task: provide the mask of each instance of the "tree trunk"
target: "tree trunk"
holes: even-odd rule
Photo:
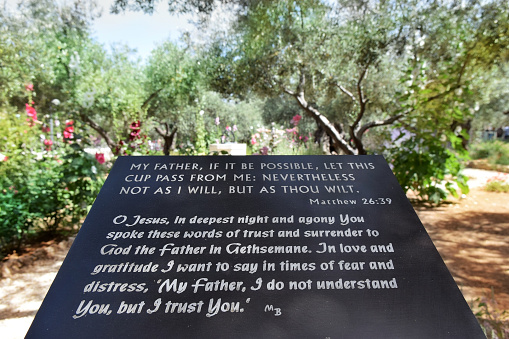
[[[164,141],[163,152],[166,156],[170,155],[170,150],[177,131],[177,130],[176,126],[171,132],[170,134],[169,129],[169,127],[167,123],[164,123],[165,127],[165,132],[162,131],[159,127],[155,127],[156,132],[162,137]]]

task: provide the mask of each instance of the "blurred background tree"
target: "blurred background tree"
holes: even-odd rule
[[[52,230],[83,215],[100,185],[100,179],[107,168],[103,164],[108,147],[113,154],[206,154],[210,144],[227,140],[250,144],[250,152],[306,154],[314,150],[328,154],[383,154],[394,168],[394,172],[405,190],[414,190],[422,200],[440,202],[458,187],[465,193],[467,188],[459,170],[470,144],[494,136],[496,128],[509,125],[508,87],[509,41],[509,3],[501,0],[455,2],[412,0],[389,2],[299,0],[295,1],[232,0],[212,1],[168,1],[170,13],[195,13],[196,30],[182,35],[179,41],[162,41],[144,62],[130,46],[118,44],[108,49],[92,38],[92,24],[100,14],[96,1],[76,0],[63,4],[54,0],[23,0],[14,11],[0,11],[0,141],[1,215],[19,215],[17,220],[6,219],[4,244],[15,243],[36,227]],[[135,10],[151,13],[158,0],[117,0],[112,7],[113,13]],[[74,205],[70,214],[60,206]],[[55,192],[43,205],[41,198]],[[281,147],[283,138],[289,147]]]

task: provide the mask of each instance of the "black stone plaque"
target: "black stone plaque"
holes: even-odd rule
[[[259,156],[255,157],[121,157],[116,162],[29,330],[26,338],[484,338],[483,333],[441,258],[382,156]]]

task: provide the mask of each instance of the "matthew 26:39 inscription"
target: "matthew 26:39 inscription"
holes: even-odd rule
[[[27,334],[27,338],[483,338],[483,334],[442,260],[382,156],[260,156],[256,157],[122,157],[117,160]]]

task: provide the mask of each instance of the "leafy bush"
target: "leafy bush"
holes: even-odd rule
[[[451,150],[438,143],[435,138],[420,138],[412,137],[400,143],[399,147],[392,149],[390,156],[390,161],[393,166],[393,171],[400,184],[405,191],[411,190],[416,193],[421,200],[432,203],[437,204],[446,199],[449,193],[455,197],[459,197],[456,186],[460,189],[461,193],[465,194],[469,191],[466,177],[460,174],[461,166],[458,155]]]
[[[99,191],[103,183],[101,167],[93,156],[84,152],[77,144],[57,150],[32,154],[21,149],[11,154],[7,160],[2,162],[0,170],[0,248],[5,252],[19,247],[26,236],[37,231],[54,232],[61,226],[73,225],[77,223],[85,216]]]
[[[509,165],[509,144],[503,142],[498,140],[491,141],[487,141],[480,143],[472,145],[470,150],[470,154],[471,158],[476,159],[487,159],[489,163],[493,164],[502,165]]]
[[[54,131],[44,122],[44,116],[38,118],[36,109],[27,103],[26,108],[26,116],[6,109],[0,111],[1,126],[0,135],[0,252],[8,252],[18,248],[27,237],[38,232],[56,232],[60,226],[76,225],[86,213],[88,208],[93,202],[101,186],[105,167],[101,165],[104,161],[103,154],[89,155],[82,148],[80,129],[71,119],[60,124],[56,118],[52,120]],[[31,85],[27,87],[31,90]]]

